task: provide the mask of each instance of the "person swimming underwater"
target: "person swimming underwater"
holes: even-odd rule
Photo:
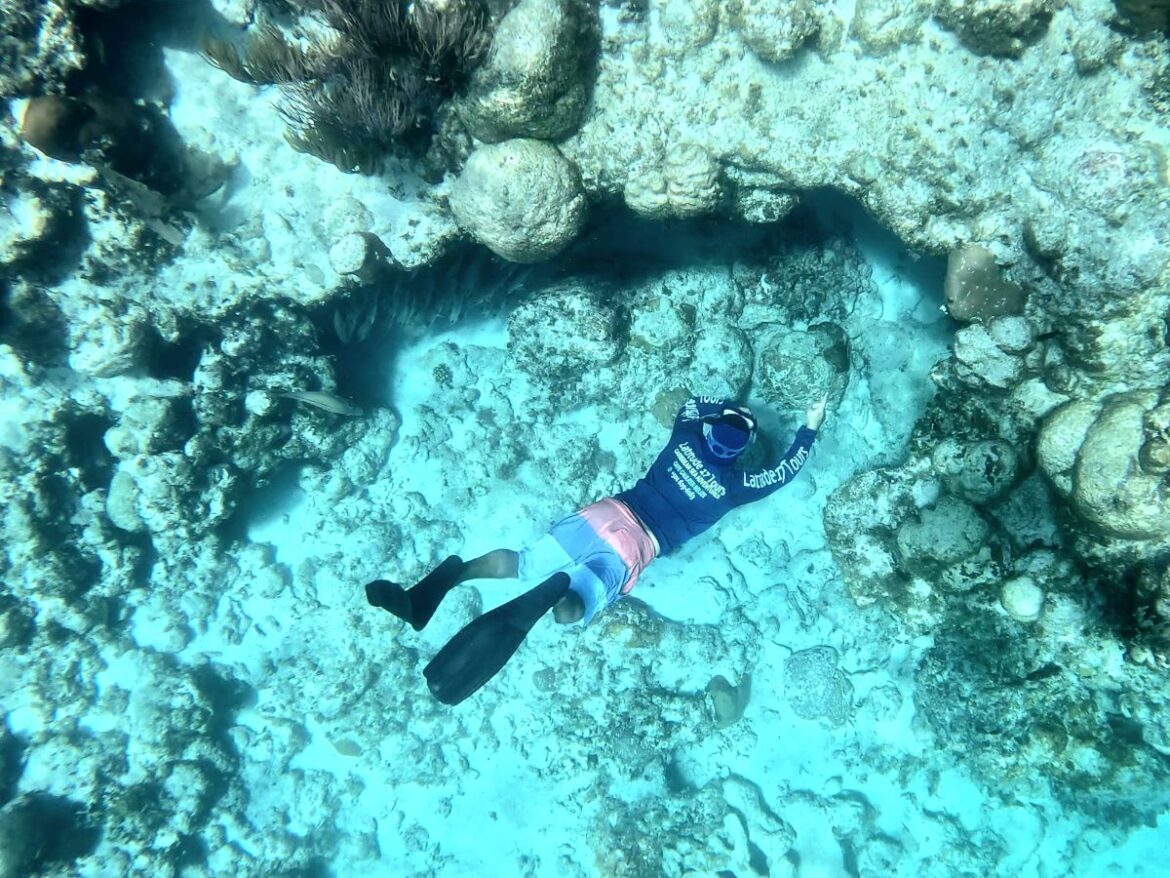
[[[758,426],[750,410],[723,399],[701,396],[689,398],[678,412],[669,441],[646,474],[630,489],[590,505],[556,522],[546,534],[523,550],[496,549],[467,562],[453,554],[411,589],[382,579],[366,584],[367,601],[420,630],[425,627],[446,595],[458,584],[475,579],[518,578],[541,583],[522,595],[482,615],[460,630],[423,669],[430,690],[440,702],[455,706],[476,692],[504,667],[538,619],[551,609],[557,623],[590,622],[599,611],[631,591],[642,572],[657,557],[674,551],[686,541],[706,531],[734,508],[759,500],[791,482],[806,461],[825,413],[824,397],[806,408],[806,419],[786,453],[772,466],[749,471],[733,465],[754,440]]]

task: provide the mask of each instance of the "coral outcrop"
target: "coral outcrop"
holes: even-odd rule
[[[943,0],[937,7],[934,14],[947,28],[952,29],[968,49],[981,54],[1017,56],[1043,35],[1058,4],[1055,0]]]
[[[740,0],[733,6],[732,23],[747,44],[758,57],[769,62],[781,62],[793,56],[818,30],[820,23],[816,4],[810,0]]]
[[[1039,435],[1037,453],[1039,465],[1070,506],[1078,521],[1073,533],[1082,552],[1089,558],[1111,564],[1131,564],[1170,550],[1170,483],[1167,479],[1165,427],[1161,426],[1167,407],[1154,392],[1133,391],[1096,400],[1076,400],[1057,410],[1045,420]]]
[[[489,144],[513,138],[533,138],[556,141],[574,132],[583,118],[591,95],[599,47],[599,26],[595,6],[581,0],[521,0],[501,19],[495,31],[487,59],[474,73],[466,94],[458,103],[458,112],[473,136]]]
[[[556,254],[575,238],[585,220],[587,205],[576,169],[554,146],[538,140],[514,139],[498,144],[482,146],[473,153],[451,190],[451,210],[462,227],[496,254],[511,261],[524,263],[545,260]]]

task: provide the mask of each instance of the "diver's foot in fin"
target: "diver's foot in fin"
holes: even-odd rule
[[[366,584],[365,589],[367,600],[370,605],[384,609],[396,616],[408,621],[411,617],[410,602],[406,592],[400,585],[384,580],[377,580]]]
[[[424,669],[429,688],[438,700],[449,705],[456,705],[474,693],[498,673],[516,651],[535,622],[557,603],[569,589],[569,576],[562,571],[524,594],[484,614],[467,625],[446,644]]]
[[[425,578],[409,590],[403,589],[400,585],[384,580],[372,581],[365,586],[367,600],[371,605],[382,608],[411,625],[416,630],[420,630],[429,622],[442,599],[459,581],[464,565],[459,557],[454,555],[449,557]]]

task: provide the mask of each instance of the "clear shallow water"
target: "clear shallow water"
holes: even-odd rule
[[[911,252],[847,198],[818,189],[797,221],[770,231],[718,220],[647,222],[606,204],[566,256],[526,273],[502,270],[474,246],[393,286],[394,317],[368,345],[340,342],[333,333],[328,213],[339,197],[360,199],[397,257],[418,256],[417,176],[350,177],[287,149],[268,93],[225,80],[188,48],[163,54],[178,83],[170,116],[191,143],[236,152],[242,162],[221,194],[202,206],[185,251],[153,267],[140,239],[121,241],[126,221],[98,212],[88,228],[110,268],[35,282],[79,330],[71,357],[29,375],[4,351],[1,445],[23,463],[6,493],[0,758],[0,875],[681,875],[1163,875],[1170,823],[1105,807],[1114,781],[1088,750],[991,774],[954,729],[930,725],[917,673],[937,634],[854,600],[829,549],[823,522],[828,497],[857,474],[904,462],[915,423],[936,393],[931,370],[948,355],[957,326],[940,311],[944,261]],[[527,544],[562,514],[631,484],[667,439],[657,391],[710,379],[735,358],[712,355],[705,372],[654,350],[614,367],[581,366],[580,381],[545,381],[508,351],[507,313],[564,281],[597,294],[633,326],[656,299],[692,322],[675,347],[736,324],[754,345],[777,327],[836,322],[851,344],[850,379],[798,481],[651,566],[633,594],[584,630],[541,620],[511,663],[478,695],[452,710],[431,699],[420,671],[461,626],[523,590],[514,582],[461,586],[421,634],[365,605],[361,584],[378,576],[411,583],[445,555]],[[106,502],[116,462],[102,449],[115,422],[160,444],[143,450],[151,462],[177,450],[208,463],[184,445],[191,422],[216,419],[221,392],[233,413],[214,436],[228,460],[289,446],[288,463],[230,486],[224,502],[237,510],[222,528],[190,528],[190,520],[215,515],[206,467],[156,504],[148,531],[116,531]],[[267,432],[234,434],[242,410],[261,411],[263,388],[318,383],[327,375],[368,413],[357,423],[285,401],[257,416]],[[125,371],[117,329],[178,307],[197,327]],[[761,446],[782,448],[801,415],[750,392],[767,436]],[[91,193],[84,167],[36,160],[35,179]],[[1112,634],[1086,660],[1107,691],[1124,658]],[[1036,781],[1082,759],[1083,785],[1050,797]],[[157,434],[140,400],[186,399]],[[747,326],[741,300],[779,289],[768,318]],[[254,289],[259,317],[249,322],[224,305],[238,288]],[[63,492],[37,486],[31,506],[18,501],[29,473],[45,472]],[[743,716],[723,716],[716,678],[733,687]],[[37,205],[25,198],[10,209],[21,228],[36,226]],[[1122,753],[1147,744],[1117,717]],[[25,355],[30,337],[5,323],[3,340]],[[1138,778],[1118,798],[1159,800]],[[1052,509],[1035,516],[1038,541],[1051,540]],[[784,70],[791,80],[823,65],[812,58]],[[89,567],[56,564],[76,543]],[[37,424],[62,417],[64,446]],[[30,508],[55,526],[29,536]],[[989,239],[1011,227],[990,207]],[[84,309],[113,300],[105,326]],[[1100,148],[1107,184],[1120,155]],[[88,597],[69,593],[71,577],[86,581]],[[80,470],[95,483],[71,496]],[[134,275],[131,297],[111,278]],[[70,427],[71,405],[91,419]],[[223,337],[200,321],[232,325]],[[255,348],[281,350],[276,365]],[[21,850],[21,833],[44,850]]]

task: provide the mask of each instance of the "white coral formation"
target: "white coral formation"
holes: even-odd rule
[[[719,20],[720,7],[719,0],[663,0],[659,6],[657,23],[666,44],[675,52],[681,54],[692,48],[702,46],[708,43],[714,38]]]
[[[960,382],[977,389],[1008,390],[1018,385],[1028,374],[1029,366],[1025,355],[1032,349],[1034,332],[1027,319],[1019,317],[1001,317],[991,321],[990,325],[974,324],[962,328],[955,334],[954,359],[955,374]]]
[[[922,26],[930,14],[930,7],[913,0],[857,0],[850,32],[870,51],[876,53],[894,49],[901,45],[913,42],[918,39]]]
[[[586,217],[587,205],[575,167],[552,146],[538,140],[514,139],[499,144],[482,146],[473,153],[452,188],[450,199],[451,210],[462,227],[496,254],[515,262],[535,262],[550,258],[565,247],[577,234]]]
[[[1022,576],[1007,580],[1002,586],[1000,594],[1000,602],[1005,612],[1019,623],[1031,623],[1039,619],[1044,606],[1044,592],[1030,577]]]

